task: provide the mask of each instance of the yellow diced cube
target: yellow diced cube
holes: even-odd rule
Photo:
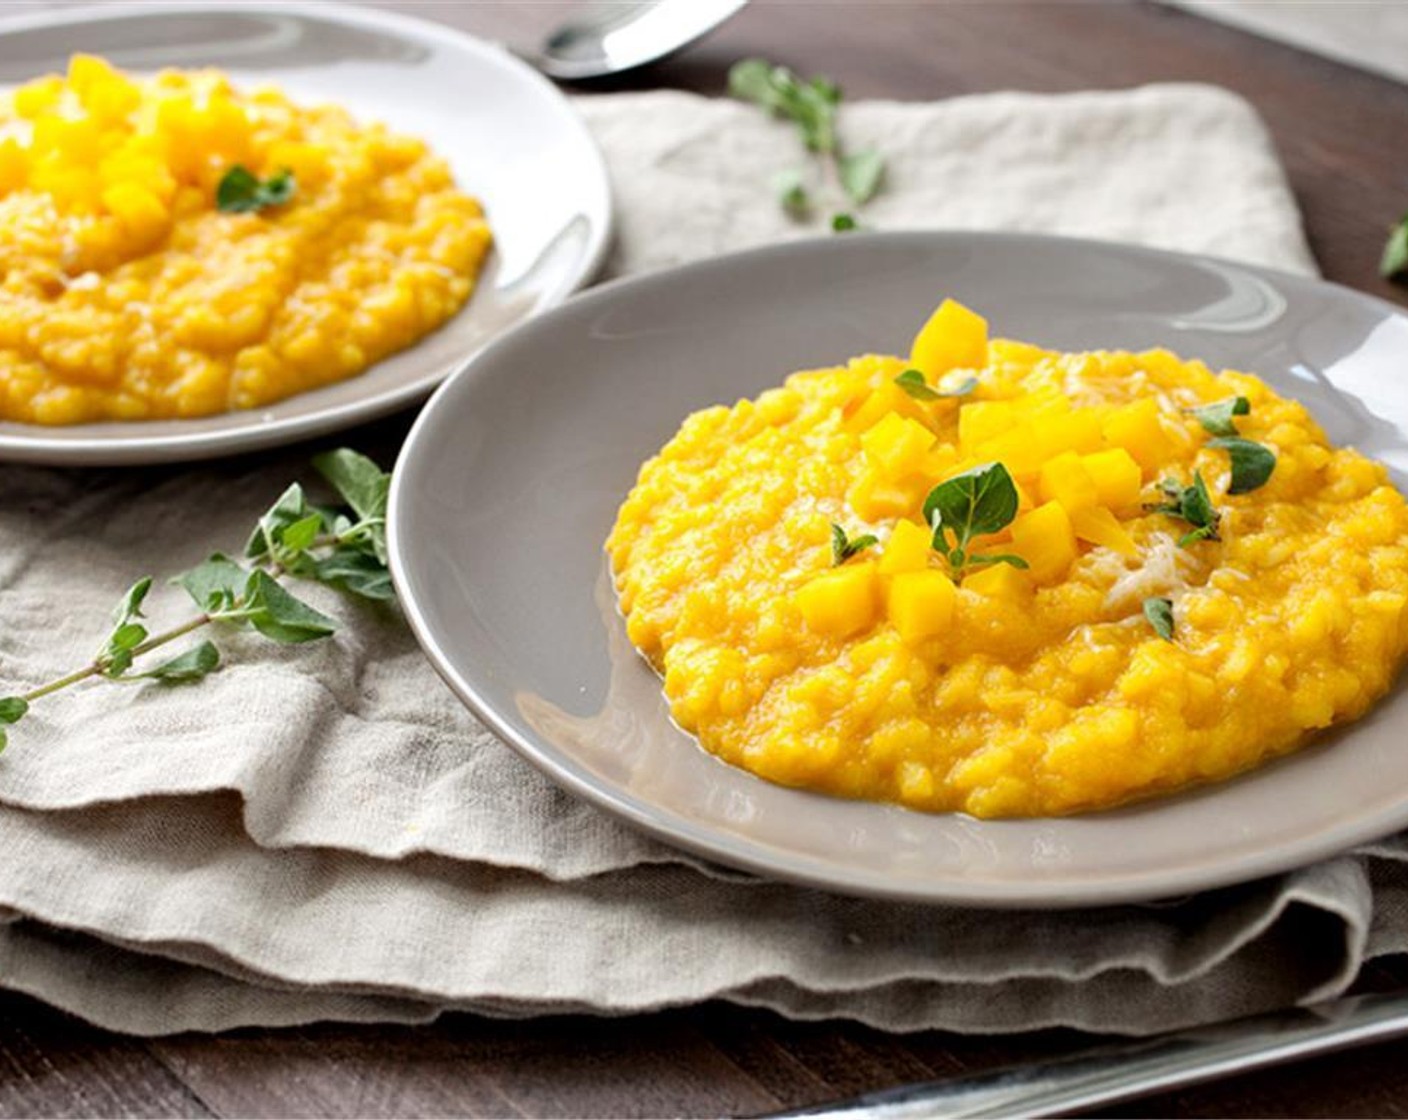
[[[1105,546],[1122,555],[1133,558],[1138,556],[1138,550],[1133,540],[1108,508],[1094,507],[1071,512],[1072,527],[1077,538],[1093,544]]]
[[[1099,502],[1099,495],[1096,485],[1087,472],[1080,457],[1073,452],[1067,451],[1049,460],[1042,465],[1039,477],[1041,498],[1045,501],[1058,501],[1070,513],[1093,507]]]
[[[986,320],[961,304],[946,298],[920,330],[913,343],[910,362],[932,381],[947,370],[955,368],[983,369],[987,364],[988,334]]]
[[[1032,425],[1042,451],[1050,457],[1069,451],[1080,452],[1096,451],[1102,444],[1102,417],[1098,410],[1091,408],[1082,408],[1066,411],[1046,410],[1032,420]]]
[[[888,599],[888,616],[904,641],[913,642],[937,635],[947,629],[952,622],[955,597],[955,586],[941,571],[930,570],[898,574],[890,585]]]
[[[872,625],[877,615],[879,582],[875,564],[871,560],[835,568],[816,577],[796,591],[795,602],[807,626],[818,633],[840,637],[852,635]]]
[[[1151,398],[1145,398],[1113,410],[1107,416],[1103,425],[1103,434],[1110,443],[1127,451],[1146,471],[1155,471],[1168,457],[1171,450],[1170,442],[1160,423],[1158,402]]]
[[[151,235],[165,229],[169,223],[170,217],[168,210],[156,196],[144,187],[131,182],[122,182],[109,187],[103,191],[101,197],[104,207],[130,229],[141,235]]]
[[[1027,573],[1007,563],[994,563],[970,572],[962,580],[962,588],[987,597],[1013,603],[1019,602],[1031,591],[1031,582]]]
[[[1077,551],[1075,535],[1069,514],[1059,502],[1049,501],[1029,512],[1018,516],[1011,524],[1012,550],[1028,563],[1031,577],[1039,583],[1054,582],[1062,577],[1076,557]]]
[[[868,460],[887,475],[897,478],[922,470],[925,454],[936,440],[933,434],[924,424],[891,412],[861,437],[862,448]]]
[[[884,547],[878,566],[881,575],[897,575],[902,573],[922,571],[928,569],[932,546],[931,532],[912,522],[903,519],[897,523]]]
[[[1036,477],[1045,459],[1029,423],[1024,423],[1002,435],[978,444],[973,448],[972,457],[981,462],[1001,462],[1016,478]]]
[[[1118,447],[1082,456],[1082,464],[1097,489],[1100,504],[1115,509],[1136,505],[1139,501],[1142,487],[1142,474],[1140,466],[1126,449]]]
[[[864,519],[869,521],[906,516],[915,510],[922,496],[921,487],[908,483],[899,483],[887,477],[874,468],[866,469],[848,491],[847,500],[851,507]]]
[[[960,444],[967,450],[1003,434],[1017,425],[1018,417],[1012,404],[1006,401],[981,401],[963,404],[959,409],[958,426]]]
[[[13,104],[16,112],[25,119],[34,120],[57,105],[64,92],[63,82],[56,76],[48,76],[31,81],[20,87],[13,93]]]
[[[28,173],[28,161],[26,155],[16,139],[0,140],[0,195],[19,189],[25,185]]]

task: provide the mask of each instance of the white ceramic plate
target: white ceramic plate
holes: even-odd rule
[[[690,410],[755,394],[796,369],[836,363],[863,352],[900,352],[940,297],[954,296],[988,316],[996,333],[1063,349],[1164,346],[1217,364],[1258,371],[1281,392],[1305,402],[1336,442],[1352,444],[1389,464],[1401,489],[1408,478],[1408,319],[1387,304],[1326,284],[1217,261],[1094,243],[1020,235],[916,234],[860,235],[774,247],[607,285],[542,316],[491,346],[440,390],[417,421],[395,472],[390,515],[392,566],[405,610],[433,663],[462,699],[506,741],[565,787],[661,838],[724,863],[834,890],[920,901],[999,906],[1072,906],[1164,897],[1282,871],[1408,825],[1408,688],[1395,691],[1367,719],[1285,760],[1224,784],[1115,811],[1067,819],[988,821],[840,800],[770,785],[707,754],[670,722],[658,679],[628,644],[605,571],[602,543],[641,462],[664,444]]]
[[[589,280],[603,260],[611,230],[610,194],[604,164],[584,125],[553,85],[500,48],[438,25],[386,12],[331,4],[115,3],[0,20],[0,87],[61,68],[74,51],[100,53],[124,68],[145,72],[167,66],[223,68],[242,84],[274,82],[302,103],[338,102],[358,116],[422,138],[451,163],[459,186],[482,201],[497,241],[468,305],[441,330],[354,378],[261,409],[192,420],[92,424],[55,428],[0,422],[0,459],[59,464],[111,465],[178,461],[218,456],[291,442],[366,421],[422,399],[469,355],[507,327],[559,302]]]

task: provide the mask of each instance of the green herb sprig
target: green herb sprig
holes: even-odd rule
[[[81,668],[23,694],[0,697],[0,750],[7,744],[6,729],[24,719],[35,701],[94,677],[127,682],[151,680],[167,686],[198,681],[219,667],[220,655],[214,643],[206,639],[145,671],[133,672],[136,660],[210,625],[251,629],[280,644],[295,644],[318,640],[333,634],[338,624],[293,594],[282,582],[286,576],[323,583],[364,599],[383,601],[395,598],[387,564],[385,521],[390,477],[368,458],[345,448],[317,456],[312,463],[346,504],[333,507],[310,504],[299,484],[291,485],[258,521],[245,548],[245,563],[219,553],[169,581],[185,590],[201,613],[176,626],[152,636],[140,620],[154,579],[146,575],[131,586],[114,609],[109,631],[95,658]]]
[[[814,193],[831,201],[842,197],[858,208],[870,200],[880,190],[885,172],[885,159],[876,149],[844,152],[837,131],[837,109],[843,97],[840,88],[826,77],[801,78],[787,68],[754,57],[736,63],[729,71],[728,88],[733,97],[758,105],[772,115],[794,123],[807,151],[816,157],[816,174],[810,174],[804,169],[792,169],[779,174],[774,183],[781,206],[792,216],[803,219],[814,210]],[[859,228],[855,216],[846,209],[833,209],[830,228],[839,233]]]
[[[1164,597],[1148,597],[1143,600],[1142,606],[1143,614],[1159,637],[1170,643],[1174,640],[1173,604],[1171,599]]]
[[[263,181],[242,165],[234,164],[221,179],[216,190],[216,204],[219,211],[229,213],[257,212],[266,208],[281,205],[290,201],[296,192],[296,181],[290,169],[283,169]]]
[[[1012,554],[973,554],[968,549],[974,537],[999,532],[1013,521],[1017,513],[1019,498],[1015,484],[1006,467],[1000,463],[989,463],[970,469],[935,486],[927,496],[923,508],[923,515],[932,532],[931,546],[947,560],[955,577],[971,566],[1006,563],[1023,570],[1029,566],[1024,559]]]
[[[951,382],[946,378],[941,379],[937,387],[930,386],[921,371],[917,369],[907,369],[894,378],[894,384],[914,399],[926,402],[963,397],[971,393],[978,385],[978,378],[970,374],[963,374],[954,378]]]
[[[843,527],[835,523],[831,523],[831,542],[833,566],[840,566],[854,556],[878,543],[878,538],[872,534],[864,534],[850,539]]]
[[[1392,228],[1384,247],[1380,262],[1380,274],[1387,279],[1393,280],[1408,277],[1408,213]]]
[[[1173,479],[1162,479],[1158,486],[1165,499],[1161,502],[1146,504],[1145,511],[1164,513],[1187,522],[1192,528],[1178,540],[1179,547],[1184,547],[1201,540],[1219,540],[1218,530],[1221,514],[1213,505],[1210,493],[1200,472],[1195,471],[1193,484],[1185,486]]]

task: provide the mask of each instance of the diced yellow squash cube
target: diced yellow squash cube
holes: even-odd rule
[[[922,482],[898,482],[872,467],[865,470],[847,492],[847,502],[864,519],[870,521],[907,516],[917,508],[922,497]]]
[[[871,626],[876,619],[879,603],[879,580],[874,562],[866,561],[835,568],[817,576],[796,591],[795,602],[807,626],[817,633],[840,637],[852,635]]]
[[[53,75],[32,80],[15,90],[12,102],[17,113],[23,118],[33,120],[48,112],[57,105],[64,92],[63,80]]]
[[[1011,524],[1012,550],[1027,562],[1032,578],[1041,584],[1054,582],[1063,576],[1077,555],[1076,539],[1069,514],[1059,502],[1048,501],[1029,512],[1018,516]]]
[[[1070,513],[1093,507],[1099,502],[1099,494],[1096,486],[1084,467],[1080,456],[1069,450],[1042,464],[1039,477],[1040,493],[1043,501],[1058,501]]]
[[[1142,487],[1142,472],[1138,463],[1122,446],[1082,456],[1081,462],[1097,489],[1100,504],[1118,510],[1139,503]]]
[[[846,427],[853,432],[866,432],[892,412],[905,416],[915,416],[918,411],[918,405],[901,390],[892,384],[887,382],[867,391],[849,406],[846,415]]]
[[[889,476],[897,478],[923,470],[924,455],[936,441],[933,433],[921,422],[890,413],[861,436],[862,449],[870,463]]]
[[[958,368],[982,369],[987,366],[988,333],[986,320],[961,304],[946,298],[920,330],[913,343],[910,360],[911,365],[923,372],[931,382],[949,369]]]
[[[1002,435],[974,446],[972,454],[979,462],[1000,462],[1006,467],[1010,474],[1019,479],[1036,478],[1045,460],[1029,423],[1024,423]]]
[[[1021,602],[1031,589],[1031,581],[1027,573],[1007,563],[994,563],[970,572],[962,580],[962,587],[986,597],[1012,603]]]
[[[878,566],[881,575],[896,575],[908,572],[922,571],[928,569],[932,546],[931,532],[908,520],[901,520],[896,525],[884,547]]]
[[[1145,471],[1154,471],[1167,459],[1171,451],[1170,442],[1160,423],[1158,402],[1151,398],[1144,398],[1110,411],[1103,424],[1103,433],[1108,442],[1127,451]]]
[[[950,579],[939,570],[931,570],[904,573],[896,576],[890,585],[888,599],[888,616],[905,642],[916,642],[943,632],[952,622],[956,590]]]
[[[170,219],[168,210],[152,192],[135,183],[125,182],[108,187],[101,196],[104,207],[138,235],[152,235],[165,229]]]
[[[1006,401],[979,401],[963,404],[959,410],[958,427],[960,444],[967,450],[1011,430],[1018,422],[1018,415],[1013,405]]]
[[[0,195],[19,189],[26,183],[28,171],[28,163],[26,155],[16,139],[11,138],[0,141]]]
[[[1063,412],[1044,410],[1032,420],[1032,425],[1042,452],[1050,457],[1069,451],[1090,452],[1099,449],[1103,444],[1101,411],[1091,408],[1079,408]]]
[[[954,446],[946,444],[940,444],[930,449],[924,456],[919,473],[932,484],[944,477],[960,459]]]
[[[1072,527],[1077,538],[1090,543],[1107,547],[1127,557],[1137,557],[1138,551],[1134,542],[1111,511],[1104,507],[1094,507],[1071,512]]]

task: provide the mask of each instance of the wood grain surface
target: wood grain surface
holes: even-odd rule
[[[565,1116],[746,1115],[1070,1052],[1093,1041],[1067,1031],[995,1040],[942,1034],[888,1035],[847,1023],[797,1024],[767,1013],[715,1005],[614,1021],[571,1017],[508,1023],[455,1014],[425,1028],[331,1026],[144,1041],[109,1035],[18,996],[0,996],[0,1116]],[[1124,87],[1152,81],[1187,80],[1218,83],[1245,95],[1266,118],[1305,215],[1310,240],[1327,278],[1404,304],[1405,292],[1378,279],[1376,265],[1387,227],[1408,207],[1408,88],[1167,8],[1129,2],[1057,2],[755,3],[709,39],[666,63],[601,88],[675,87],[720,94],[731,61],[758,54],[839,81],[850,96],[927,99],[1006,88],[1046,91]],[[1111,1114],[1147,1116],[1408,1116],[1408,1068],[1401,1045],[1388,1044],[1125,1105]],[[526,45],[571,9],[565,3],[475,3],[424,0],[390,5],[488,37]],[[1408,965],[1397,961],[1372,968],[1363,983],[1374,988],[1408,985]]]

